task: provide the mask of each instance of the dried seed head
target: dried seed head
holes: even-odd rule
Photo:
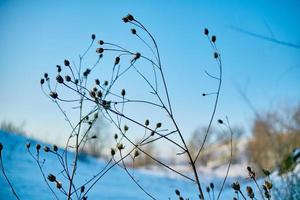
[[[82,194],[85,190],[85,186],[81,186],[80,190]]]
[[[67,75],[66,77],[65,75],[65,78],[66,82],[70,82],[71,81],[71,77]]]
[[[88,197],[84,196],[83,195],[82,200],[87,200],[87,198]]]
[[[270,171],[266,170],[267,169],[262,169],[263,173],[267,176],[269,176],[271,174]]]
[[[120,142],[117,146],[118,150],[122,151],[120,150],[124,149],[124,145],[121,143]]]
[[[91,36],[92,40],[95,40],[96,37],[95,34],[92,34]]]
[[[209,194],[210,190],[210,187],[207,186],[206,189],[206,190]]]
[[[138,157],[140,154],[138,150],[135,150],[134,154],[134,158]]]
[[[138,52],[134,55],[136,56],[132,59],[136,61],[137,60],[141,57],[141,53]]]
[[[162,125],[161,121],[160,123],[159,121],[156,125],[156,128],[160,128]]]
[[[180,196],[180,191],[177,189],[176,188],[175,193],[177,196]]]
[[[66,66],[70,66],[70,64],[69,60],[65,59],[64,62],[65,67]]]
[[[252,199],[254,198],[254,194],[253,189],[249,186],[247,186],[246,190],[249,197]]]
[[[131,31],[131,33],[135,35],[137,33],[136,29],[132,28]]]
[[[115,65],[119,64],[120,60],[120,57],[116,57],[115,60],[114,66]]]
[[[97,97],[101,98],[103,94],[101,93],[103,92],[99,91],[97,93]]]
[[[74,83],[77,85],[79,82],[79,80],[77,79],[75,79]]]
[[[57,72],[60,73],[61,71],[61,66],[60,65],[56,65],[57,69]]]
[[[148,119],[145,121],[145,126],[148,126],[150,123]]]
[[[97,92],[98,89],[95,87],[93,89],[94,92]]]
[[[219,119],[217,120],[219,124],[223,124],[223,120]]]
[[[36,145],[36,150],[39,151],[41,147],[41,145],[39,144]]]
[[[207,35],[209,34],[209,31],[206,27],[204,30],[204,34]]]
[[[29,149],[31,145],[29,142],[27,143],[26,144],[26,148]]]
[[[124,132],[128,131],[129,129],[130,128],[126,125],[124,125]]]
[[[210,185],[210,187],[213,191],[214,187],[214,183],[211,182]]]
[[[49,152],[50,150],[51,149],[47,146],[45,146],[44,149],[45,152]]]
[[[96,139],[97,137],[98,136],[94,135],[90,138],[92,139]]]
[[[64,82],[64,81],[62,77],[63,76],[58,75],[56,78],[57,82],[61,84]]]
[[[54,99],[58,98],[58,94],[55,92],[50,92],[50,94],[49,95]]]
[[[114,156],[115,155],[115,151],[112,147],[111,149],[111,155]]]
[[[95,113],[94,116],[95,119],[99,118],[98,117],[98,113]]]
[[[44,73],[44,77],[47,81],[48,77],[48,73]]]
[[[155,132],[156,131],[151,131],[151,132],[150,136],[154,136]]]
[[[40,84],[43,85],[45,81],[43,78],[40,80]]]
[[[103,40],[99,40],[98,43],[99,45],[103,45],[104,43],[104,41]]]
[[[234,190],[239,191],[240,190],[240,186],[239,182],[235,181],[237,182],[232,183],[232,185],[231,185]]]
[[[57,181],[56,183],[56,187],[59,189],[61,189],[62,188],[62,184],[61,183]]]
[[[99,79],[95,79],[95,83],[96,85],[100,85],[100,80]]]
[[[266,180],[265,183],[265,187],[266,185],[267,189],[270,189],[268,190],[272,189],[272,183]]]
[[[51,182],[55,182],[56,181],[56,177],[52,174],[50,173],[47,177],[47,179]]]
[[[96,98],[96,93],[94,91],[90,91],[90,93],[89,93],[92,98]]]
[[[114,136],[115,141],[116,140],[118,139],[118,135],[116,133]]]
[[[216,41],[216,36],[214,34],[211,39],[211,40],[214,44]]]
[[[86,77],[90,74],[91,70],[87,68],[84,72],[83,75],[85,77]]]
[[[104,50],[103,48],[98,48],[97,47],[96,52],[101,54],[102,52],[103,54]]]
[[[104,82],[104,86],[108,86],[109,82],[107,80]]]
[[[214,54],[214,58],[216,59],[220,56],[219,55],[216,51]]]
[[[53,147],[53,151],[57,152],[58,151],[58,147],[55,145],[53,145],[52,149]]]
[[[122,89],[121,94],[123,97],[127,94],[126,93],[125,89]]]
[[[124,21],[122,22],[126,23],[130,21],[133,21],[134,19],[134,17],[130,14],[129,14],[121,19]]]
[[[206,96],[206,93],[203,93],[202,96]]]
[[[249,166],[247,166],[247,168],[248,172],[252,172],[252,168]]]

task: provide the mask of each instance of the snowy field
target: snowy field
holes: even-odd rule
[[[28,139],[22,136],[0,132],[0,141],[4,146],[3,153],[3,160],[7,173],[19,196],[24,200],[41,200],[54,199],[46,185],[36,163],[27,152],[25,144],[30,141],[32,150],[35,154],[35,147],[36,141]],[[174,192],[175,189],[179,189],[183,197],[191,199],[197,199],[196,187],[192,183],[158,169],[152,170],[135,170],[134,175],[149,193],[158,199],[178,199]],[[150,199],[137,187],[124,170],[117,166],[110,170],[95,186],[88,195],[88,199],[134,200]],[[78,164],[78,169],[76,182],[78,186],[97,173],[105,165],[105,161],[92,158],[87,156],[81,159]],[[223,181],[222,174],[225,174],[226,168],[225,166],[223,168],[214,171],[204,168],[199,171],[202,182],[202,186],[206,187],[212,180],[216,186],[215,194],[218,195],[218,189]],[[57,174],[61,169],[55,156],[41,151],[41,160],[46,159],[45,163],[43,167],[46,175],[52,173],[58,176],[64,185],[63,178]],[[233,199],[234,193],[230,186],[233,181],[238,180],[247,180],[237,176],[240,171],[241,166],[235,169],[234,165],[225,187],[220,199]],[[0,199],[10,200],[14,198],[1,172],[0,179]],[[64,199],[63,194],[57,193],[60,199]],[[55,187],[53,187],[56,192],[57,190]],[[246,176],[246,174],[241,175]]]

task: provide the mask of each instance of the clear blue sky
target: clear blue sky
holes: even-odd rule
[[[34,136],[49,140],[63,139],[67,132],[66,125],[61,115],[53,104],[40,91],[39,79],[45,71],[55,75],[55,64],[62,64],[63,59],[67,58],[75,60],[80,52],[88,45],[91,33],[95,33],[98,39],[117,42],[137,49],[142,43],[136,42],[127,43],[127,39],[133,37],[128,33],[131,27],[122,23],[121,18],[128,13],[131,13],[148,27],[156,38],[160,48],[164,67],[176,116],[187,136],[197,127],[207,124],[212,104],[212,98],[203,98],[201,94],[216,87],[215,83],[204,74],[204,69],[215,71],[211,56],[212,52],[206,39],[202,33],[203,27],[208,27],[210,31],[217,35],[217,43],[222,55],[224,71],[223,84],[217,118],[222,118],[227,115],[230,119],[232,124],[239,124],[249,128],[253,117],[253,113],[237,92],[236,87],[242,88],[257,109],[261,111],[266,111],[283,104],[294,104],[300,100],[300,49],[285,46],[256,38],[237,31],[231,27],[236,27],[269,37],[300,45],[300,1],[211,1],[120,1],[34,1],[0,0],[0,120],[7,120],[20,124],[26,122],[26,130]],[[129,79],[128,84],[133,86],[135,80]]]

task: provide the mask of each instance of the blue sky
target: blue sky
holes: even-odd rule
[[[44,72],[54,75],[56,64],[61,64],[65,58],[77,59],[78,55],[90,43],[90,34],[95,33],[98,39],[102,39],[126,45],[136,49],[142,45],[137,40],[133,40],[130,31],[131,26],[122,23],[121,18],[128,13],[132,14],[146,25],[155,37],[160,48],[163,64],[176,117],[187,137],[196,128],[208,123],[213,97],[204,98],[200,95],[204,92],[214,90],[216,84],[203,73],[205,69],[215,73],[216,67],[212,58],[212,52],[206,39],[202,33],[205,26],[217,36],[217,43],[222,55],[224,71],[223,84],[217,118],[229,117],[232,124],[237,124],[249,129],[254,115],[237,91],[240,87],[249,98],[256,109],[263,112],[271,109],[275,109],[280,105],[290,105],[299,102],[300,96],[300,49],[282,45],[250,36],[234,30],[235,27],[276,39],[300,45],[300,1],[169,1],[32,1],[0,0],[0,92],[1,96],[0,111],[0,121],[7,120],[19,124],[26,122],[25,128],[31,135],[48,140],[56,140],[65,138],[68,132],[65,121],[55,106],[40,91],[39,81]],[[128,79],[127,84],[132,87],[133,92],[135,88],[135,79]]]

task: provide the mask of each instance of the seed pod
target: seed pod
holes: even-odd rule
[[[131,33],[135,35],[137,33],[136,29],[132,28],[131,31]]]
[[[115,151],[112,147],[111,151],[111,155],[114,156],[115,155]]]
[[[99,79],[95,79],[95,83],[96,85],[100,85],[100,80]]]
[[[81,186],[80,190],[82,194],[85,190],[85,186]]]
[[[135,55],[134,60],[138,60],[141,56],[141,55],[138,51]]]
[[[101,46],[102,44],[103,46],[104,42],[103,40],[99,40],[98,42]]]
[[[67,75],[66,77],[65,75],[65,78],[66,82],[70,82],[71,81],[71,77]]]
[[[76,80],[74,81],[76,85],[80,82],[79,81],[78,79],[74,79]]]
[[[44,73],[44,77],[47,81],[48,77],[48,73]]]
[[[216,41],[216,36],[214,34],[211,39],[211,40],[214,44]]]
[[[206,27],[204,30],[204,34],[207,35],[209,34],[209,31]]]
[[[118,150],[122,151],[120,150],[124,149],[124,145],[121,143],[120,142],[117,146]]]
[[[121,94],[123,97],[124,97],[126,93],[125,89],[122,89]]]
[[[156,128],[160,128],[162,125],[161,121],[160,123],[159,121],[156,125]]]
[[[219,119],[218,118],[218,123],[221,124],[223,124],[223,120]]]
[[[54,99],[58,98],[58,94],[55,92],[50,92],[50,94],[49,95]]]
[[[64,82],[64,81],[62,77],[63,76],[58,75],[56,78],[57,82],[61,84]]]
[[[138,157],[140,154],[138,150],[135,150],[134,154],[134,158]]]
[[[254,198],[254,194],[253,189],[249,186],[247,186],[246,190],[249,197],[252,199]]]
[[[26,142],[26,148],[29,149],[31,145],[30,145],[29,141],[27,144]]]
[[[109,82],[107,80],[104,82],[104,86],[108,86]]]
[[[56,187],[59,189],[61,189],[62,188],[62,184],[61,183],[57,181],[56,183]]]
[[[115,141],[116,140],[118,139],[118,135],[116,133],[114,136]]]
[[[210,187],[207,186],[206,189],[206,190],[209,194],[210,190]]]
[[[94,91],[90,91],[90,95],[92,98],[96,98],[96,93]]]
[[[120,60],[120,57],[116,57],[115,60],[114,66],[115,65],[119,64]]]
[[[95,40],[96,37],[95,34],[92,34],[91,36],[92,40]]]
[[[96,139],[97,137],[98,136],[94,135],[90,138],[92,139]]]
[[[103,94],[101,93],[103,92],[99,91],[98,90],[97,95],[100,99],[101,98]]]
[[[84,72],[83,75],[85,77],[86,77],[90,74],[91,70],[87,68]]]
[[[219,55],[216,51],[214,54],[214,58],[216,59],[220,56]]]
[[[214,189],[214,185],[211,181],[210,186],[211,187],[209,188]]]
[[[95,113],[94,116],[95,119],[99,118],[98,117],[98,113]]]
[[[97,48],[96,51],[98,53],[103,53],[104,51],[104,49],[102,48]]]
[[[70,66],[70,64],[69,60],[65,59],[64,62],[65,67],[66,66]]]
[[[56,181],[56,177],[52,174],[50,173],[47,177],[47,179],[51,182],[55,182]]]
[[[231,183],[233,184],[231,185],[234,190],[239,191],[240,190],[240,186],[239,182],[233,182],[235,183]]]
[[[129,128],[126,124],[124,127],[124,132],[128,131],[129,129]]]
[[[56,65],[57,69],[57,72],[60,73],[61,71],[61,66],[60,65]]]
[[[49,152],[50,150],[50,148],[46,146],[45,145],[44,150],[45,152]]]
[[[180,191],[177,189],[176,188],[175,193],[177,196],[180,196]]]
[[[41,147],[41,145],[39,144],[36,145],[36,150],[39,151]]]
[[[266,180],[265,183],[265,185],[269,190],[272,189],[272,183]]]
[[[43,85],[45,81],[43,78],[40,80],[40,84]]]
[[[148,119],[145,121],[145,126],[148,126],[150,123]]]
[[[58,151],[58,147],[55,145],[53,145],[53,151],[57,152]]]

